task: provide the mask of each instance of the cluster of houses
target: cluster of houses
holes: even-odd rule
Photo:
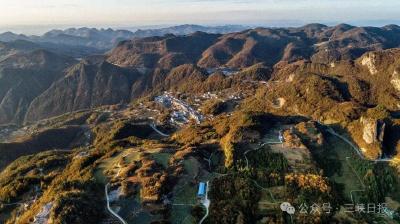
[[[172,108],[175,110],[171,115],[171,122],[179,125],[187,123],[190,119],[192,119],[199,123],[204,119],[203,115],[202,115],[197,111],[190,106],[190,105],[183,101],[174,97],[171,93],[165,92],[164,94],[155,98],[155,101],[159,103],[168,108]]]

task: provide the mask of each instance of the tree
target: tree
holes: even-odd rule
[[[205,214],[204,208],[202,206],[198,205],[197,205],[193,207],[191,211],[191,215],[195,218],[196,222],[199,222]]]

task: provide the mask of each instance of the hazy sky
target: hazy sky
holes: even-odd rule
[[[36,0],[35,0],[0,0],[0,27],[9,28],[36,26],[63,26],[67,25],[82,26],[101,26],[105,27],[149,25],[154,24],[181,24],[186,23],[209,24],[255,24],[266,25],[288,21],[293,23],[314,22],[343,22],[364,23],[380,21],[384,23],[397,23],[400,19],[400,0],[394,0],[303,0]]]

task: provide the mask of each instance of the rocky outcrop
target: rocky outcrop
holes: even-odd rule
[[[375,65],[376,61],[376,55],[373,53],[369,53],[361,59],[361,64],[367,67],[370,73],[370,74],[375,75],[378,71]]]
[[[396,146],[399,139],[398,130],[398,126],[388,110],[382,106],[376,106],[376,107],[367,109],[360,118],[351,122],[345,127],[350,135],[351,140],[355,143],[356,147],[360,149],[365,158],[372,160],[375,160],[383,158],[389,158],[396,154],[397,152]]]
[[[368,118],[364,118],[363,116],[360,120],[363,126],[363,140],[368,144],[378,143],[382,143],[384,139],[385,129],[386,125],[385,122],[379,120]]]
[[[400,72],[399,72],[396,70],[395,70],[392,75],[392,77],[391,81],[390,81],[394,88],[399,92],[400,92]]]

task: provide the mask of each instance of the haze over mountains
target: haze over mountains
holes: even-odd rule
[[[210,27],[195,25],[182,25],[157,29],[138,30],[134,32],[126,30],[100,29],[82,27],[84,28],[71,28],[63,30],[52,30],[47,32],[40,36],[28,36],[21,34],[16,34],[11,32],[7,32],[0,34],[0,42],[11,42],[21,40],[33,42],[43,47],[55,48],[55,46],[60,45],[60,48],[71,46],[75,47],[79,46],[87,50],[86,55],[107,51],[117,44],[120,41],[135,38],[154,36],[162,36],[169,33],[179,35],[184,35],[199,31],[211,33],[225,33],[241,31],[249,27],[234,25],[228,25],[224,26]]]

